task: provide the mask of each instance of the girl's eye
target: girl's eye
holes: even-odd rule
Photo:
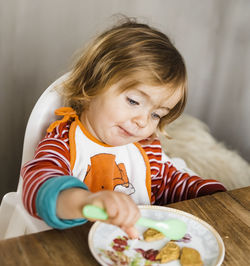
[[[135,101],[132,99],[128,97],[127,96],[127,100],[130,105],[138,105],[140,104],[136,101]]]
[[[155,119],[159,120],[161,118],[160,115],[159,115],[156,113],[152,113],[152,115],[151,115],[153,119]]]

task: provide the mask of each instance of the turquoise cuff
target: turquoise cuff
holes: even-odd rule
[[[57,217],[56,212],[56,205],[58,196],[61,191],[69,188],[78,187],[83,189],[88,190],[87,186],[83,182],[76,178],[71,176],[60,176],[54,177],[49,179],[39,188],[36,199],[36,208],[38,216],[40,217],[50,226],[57,229],[64,229],[76,226],[83,224],[87,222],[87,220],[83,218],[75,219],[61,219]]]

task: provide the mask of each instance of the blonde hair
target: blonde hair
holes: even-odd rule
[[[142,84],[157,86],[164,86],[174,92],[177,88],[183,91],[181,99],[173,109],[165,116],[159,122],[158,128],[163,131],[164,126],[177,118],[183,111],[186,103],[187,85],[187,76],[185,64],[182,57],[166,35],[154,28],[142,23],[138,23],[133,19],[126,19],[126,20],[106,31],[92,41],[84,50],[73,67],[68,78],[64,83],[64,94],[69,105],[80,115],[88,105],[89,101],[94,97],[102,93],[116,83],[122,81],[122,90],[124,90]]]

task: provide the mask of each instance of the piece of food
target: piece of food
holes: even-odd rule
[[[183,247],[181,253],[180,261],[182,266],[202,266],[203,264],[202,260],[201,259],[200,253],[195,249],[187,247]]]
[[[144,240],[148,242],[159,240],[163,239],[165,236],[160,232],[154,229],[150,228],[148,228],[143,234]]]
[[[180,253],[180,248],[177,244],[172,241],[170,241],[161,249],[160,250],[157,256],[156,255],[156,260],[160,260],[162,264],[163,263],[166,263],[173,260],[179,259]]]

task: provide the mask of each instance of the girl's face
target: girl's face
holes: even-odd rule
[[[144,85],[139,85],[138,87],[121,92],[119,90],[119,85],[115,84],[108,89],[107,91],[91,100],[88,109],[83,112],[80,119],[83,124],[92,135],[100,141],[111,146],[118,146],[140,141],[149,137],[155,132],[161,117],[165,116],[179,101],[182,95],[181,90],[177,90],[173,93],[164,87],[159,87]]]

